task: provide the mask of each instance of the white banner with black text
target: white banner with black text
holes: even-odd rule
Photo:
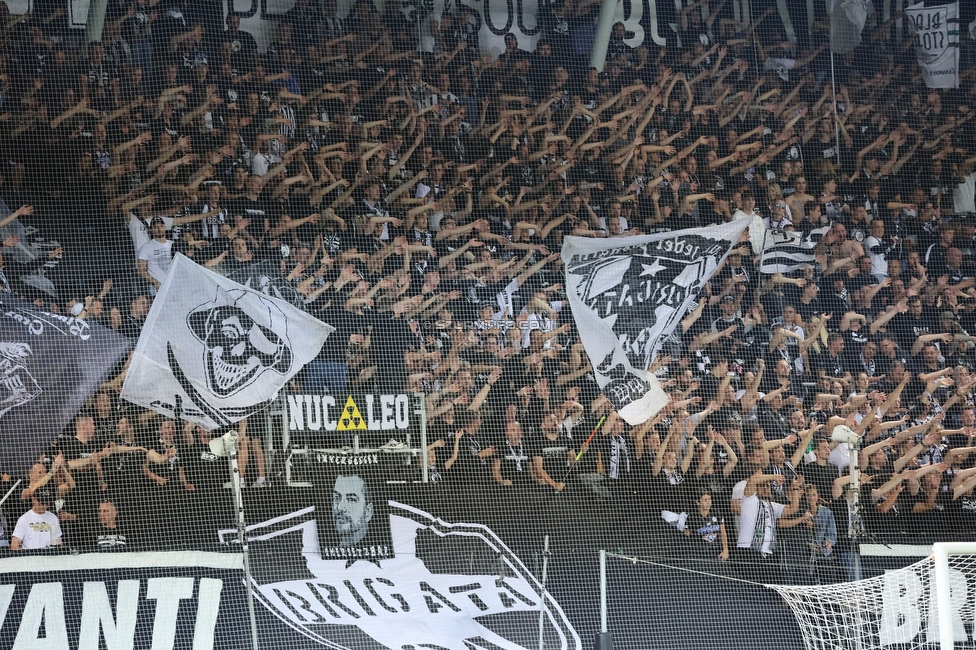
[[[957,88],[959,84],[959,68],[960,64],[959,51],[959,8],[958,3],[926,7],[919,3],[907,9],[905,13],[916,36],[916,54],[926,85],[930,88]]]

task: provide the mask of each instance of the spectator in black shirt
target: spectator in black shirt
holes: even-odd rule
[[[228,13],[226,19],[226,29],[222,35],[222,41],[230,43],[231,50],[231,66],[241,74],[249,73],[255,68],[258,50],[256,41],[253,35],[240,29],[241,16],[236,13]]]
[[[120,333],[130,338],[138,339],[141,333],[142,327],[148,314],[151,305],[147,296],[143,294],[138,294],[131,301],[128,313],[122,316],[122,320],[120,328]]]
[[[911,350],[919,337],[933,332],[936,325],[932,310],[924,308],[921,298],[914,296],[908,299],[908,312],[899,314],[892,318],[887,328],[888,332],[896,337],[900,347]]]
[[[829,462],[831,447],[829,439],[822,437],[816,443],[814,450],[816,460],[811,463],[806,463],[800,468],[800,472],[806,482],[817,486],[819,494],[828,495],[832,494],[834,480],[840,477],[839,467]]]
[[[807,282],[801,289],[798,296],[788,302],[795,309],[796,313],[802,320],[802,325],[805,331],[810,327],[810,322],[812,318],[826,312],[821,300],[818,297],[820,287],[814,282]]]
[[[897,363],[901,363],[903,367],[907,365],[910,355],[901,348],[892,334],[885,334],[878,344],[878,354],[875,358],[878,375],[889,375],[893,364]]]
[[[132,546],[132,540],[127,530],[119,523],[119,512],[115,503],[109,500],[104,500],[98,505],[97,520],[91,531],[92,544],[98,551],[123,551]]]
[[[845,280],[846,276],[842,274],[836,274],[825,278],[825,282],[829,282],[830,289],[819,296],[819,300],[823,313],[829,313],[839,318],[846,314],[851,309],[850,298],[850,294],[845,285]],[[804,317],[806,321],[805,313]]]
[[[827,377],[841,381],[845,387],[850,387],[853,378],[847,367],[846,360],[844,356],[845,343],[843,335],[838,332],[831,332],[828,336],[826,350],[818,354],[810,354],[810,361],[818,380]]]
[[[949,248],[952,248],[955,232],[954,226],[947,224],[942,224],[937,227],[936,232],[938,237],[938,241],[930,245],[925,252],[924,261],[925,267],[934,273],[938,270],[945,268],[947,261]]]

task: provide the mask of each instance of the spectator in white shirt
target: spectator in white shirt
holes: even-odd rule
[[[148,282],[158,291],[167,273],[172,262],[172,248],[173,242],[166,237],[166,226],[162,218],[157,217],[152,219],[150,226],[150,232],[152,239],[140,248],[137,263],[137,269],[139,276]]]
[[[33,507],[19,518],[12,535],[10,546],[11,550],[37,550],[60,545],[62,541],[62,533],[58,516],[49,510],[49,506],[53,500],[53,491],[48,487],[44,487],[34,491],[32,497]]]

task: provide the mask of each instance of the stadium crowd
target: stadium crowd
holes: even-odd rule
[[[463,4],[441,14],[379,12],[365,1],[338,18],[334,1],[296,0],[264,53],[235,16],[202,15],[204,5],[176,0],[111,0],[100,43],[73,44],[61,7],[2,17],[0,145],[5,155],[0,197],[17,211],[3,221],[3,287],[53,312],[100,323],[135,339],[175,253],[235,278],[257,264],[271,265],[279,291],[337,329],[293,387],[305,393],[420,392],[426,395],[429,433],[428,465],[438,490],[512,490],[544,500],[546,491],[578,490],[672,524],[704,556],[762,564],[782,554],[819,558],[807,579],[838,579],[832,558],[848,552],[851,446],[831,439],[838,423],[862,435],[859,508],[854,523],[879,536],[904,531],[946,538],[972,532],[976,523],[976,339],[975,73],[969,60],[956,90],[928,90],[921,80],[909,32],[897,42],[893,22],[869,21],[861,48],[837,58],[835,102],[823,16],[810,39],[789,42],[772,7],[747,26],[735,22],[726,1],[703,0],[676,14],[667,47],[629,46],[621,23],[614,27],[604,73],[587,66],[599,1],[558,0],[541,11],[539,40],[530,53],[510,33],[496,58],[479,48],[480,17]],[[735,248],[651,366],[672,397],[670,405],[642,426],[628,427],[600,392],[565,298],[559,252],[564,236],[612,238],[706,226],[757,215],[772,229],[822,233],[812,263],[788,273],[762,274],[748,241]],[[69,544],[125,545],[117,524],[135,510],[171,514],[198,502],[201,517],[226,479],[226,462],[209,454],[210,433],[120,403],[121,368],[32,472],[15,508],[55,512]],[[241,459],[247,486],[268,486],[259,436],[250,436]],[[140,531],[162,543],[184,542],[185,526]]]

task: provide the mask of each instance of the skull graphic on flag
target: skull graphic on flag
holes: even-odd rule
[[[148,315],[123,385],[122,398],[170,417],[180,417],[209,429],[229,425],[261,410],[276,398],[279,390],[318,354],[325,339],[333,328],[284,300],[244,286],[197,265],[183,255],[177,255]]]

